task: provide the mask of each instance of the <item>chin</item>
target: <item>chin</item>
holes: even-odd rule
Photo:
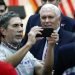
[[[15,40],[17,43],[21,43],[22,39],[17,39]]]

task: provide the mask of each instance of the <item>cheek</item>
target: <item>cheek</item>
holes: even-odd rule
[[[13,32],[15,34],[16,33],[16,29],[9,29],[9,33],[10,31],[13,35]]]
[[[54,25],[55,24],[58,24],[58,20],[53,20]]]
[[[44,24],[45,22],[45,20],[41,20],[41,24]]]
[[[9,37],[10,35],[11,39],[14,35],[14,32],[10,31],[8,34]]]
[[[12,29],[11,28],[8,32],[11,38],[11,35],[13,37],[14,36],[16,32]]]

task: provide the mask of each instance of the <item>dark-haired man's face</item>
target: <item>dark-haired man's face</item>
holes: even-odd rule
[[[57,5],[57,0],[41,0],[42,4],[49,3],[56,5]]]
[[[6,13],[5,5],[0,5],[0,16]]]
[[[23,25],[21,19],[18,17],[13,17],[9,20],[9,24],[7,28],[7,30],[6,28],[3,32],[5,36],[6,41],[9,43],[13,44],[17,44],[21,42],[23,34]]]

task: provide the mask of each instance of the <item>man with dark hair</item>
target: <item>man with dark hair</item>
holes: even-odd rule
[[[0,0],[0,16],[4,14],[8,11],[7,8],[6,4],[5,4],[4,0]]]

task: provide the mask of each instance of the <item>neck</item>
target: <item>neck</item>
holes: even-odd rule
[[[8,41],[3,40],[2,42],[8,46],[9,48],[17,50],[18,44],[19,43],[12,43]]]

